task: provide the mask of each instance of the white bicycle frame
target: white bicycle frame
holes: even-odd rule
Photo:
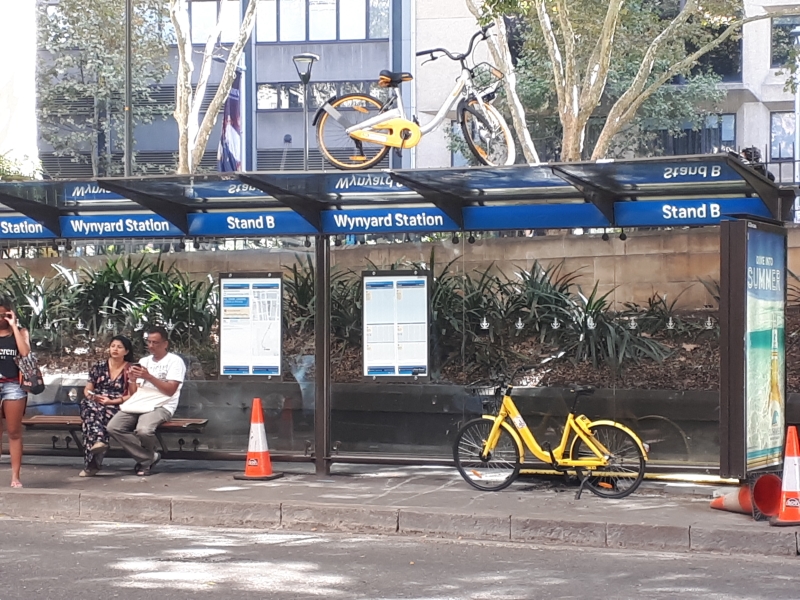
[[[445,119],[448,113],[462,97],[468,97],[474,90],[470,76],[470,72],[466,69],[462,69],[461,75],[457,78],[455,86],[431,121],[420,127],[420,131],[423,136],[438,127]],[[374,126],[394,118],[406,118],[401,95],[399,88],[394,88],[396,107],[359,123],[345,128],[346,134],[351,134],[355,131],[370,129]],[[337,115],[332,113],[337,111],[328,105],[324,108],[337,122],[342,123],[347,120],[340,113]]]

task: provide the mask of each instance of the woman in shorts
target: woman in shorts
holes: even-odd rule
[[[23,450],[22,435],[22,421],[26,408],[27,394],[20,386],[19,370],[14,359],[18,356],[27,356],[31,351],[28,331],[20,327],[11,303],[7,300],[0,300],[0,436],[2,435],[3,421],[8,435],[11,464],[11,488],[21,488],[20,474]]]

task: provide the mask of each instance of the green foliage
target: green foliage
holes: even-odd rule
[[[57,275],[36,280],[27,270],[8,266],[12,273],[0,282],[0,293],[16,306],[21,324],[28,328],[35,348],[51,350],[86,345],[122,332],[132,337],[142,351],[140,332],[149,324],[160,324],[167,327],[173,347],[178,351],[194,352],[211,345],[218,316],[218,301],[216,283],[209,281],[194,281],[172,264],[167,267],[159,255],[154,260],[143,256],[136,260],[129,256],[124,258],[113,258],[96,270],[85,266],[79,273],[55,264]]]
[[[707,117],[717,112],[726,93],[717,86],[721,77],[710,69],[728,54],[738,50],[739,34],[735,34],[698,64],[689,65],[647,99],[612,142],[609,155],[620,155],[631,152],[641,156],[661,154],[659,130],[680,136],[702,127]],[[487,0],[485,6],[490,16],[503,16],[510,22],[513,35],[512,50],[517,56],[518,92],[525,108],[530,130],[543,161],[560,158],[562,127],[559,117],[553,68],[536,8],[539,3],[526,0]],[[590,155],[611,106],[628,90],[645,57],[645,53],[652,43],[678,14],[684,4],[678,0],[634,0],[624,2],[619,10],[617,27],[614,34],[608,75],[604,91],[585,133],[584,159]],[[742,0],[708,0],[702,3],[702,11],[696,14],[669,36],[656,54],[648,86],[673,65],[718,37],[737,16],[743,13]],[[568,47],[564,40],[559,3],[545,3],[554,35],[564,61],[573,60],[577,68],[580,86],[586,85],[582,78],[592,74],[584,72],[603,30],[608,3],[600,0],[567,0],[563,5],[572,29],[572,44]],[[573,56],[566,56],[569,47],[573,49]]]
[[[37,108],[39,115],[39,133],[58,155],[80,159],[79,149],[91,149],[93,173],[97,176],[114,174],[118,165],[112,164],[111,153],[121,148],[112,145],[111,140],[122,140],[124,116],[123,95],[125,72],[125,35],[124,26],[125,0],[59,0],[57,4],[39,2],[39,45],[40,51],[37,72]],[[171,41],[167,0],[134,0],[132,80],[134,125],[145,124],[172,111],[167,107],[158,107],[152,96],[153,86],[161,81],[169,70],[168,46]]]

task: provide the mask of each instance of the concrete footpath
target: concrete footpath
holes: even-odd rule
[[[23,470],[24,489],[7,488],[10,476],[7,456],[0,465],[0,514],[9,517],[70,520],[149,522],[192,525],[370,533],[519,542],[675,552],[716,552],[741,554],[798,556],[798,528],[776,528],[747,516],[709,509],[709,500],[720,486],[646,481],[635,495],[621,500],[600,499],[586,490],[580,500],[575,499],[576,487],[566,485],[561,479],[523,478],[502,492],[480,492],[467,485],[452,467],[391,467],[335,465],[331,477],[315,477],[311,464],[273,464],[285,477],[269,482],[234,481],[232,474],[243,471],[243,464],[193,461],[163,461],[154,475],[143,478],[133,475],[131,461],[109,460],[103,472],[94,478],[79,478],[80,459],[27,457]]]

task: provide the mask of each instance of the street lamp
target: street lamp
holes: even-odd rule
[[[303,53],[293,56],[293,62],[303,87],[303,108],[304,130],[304,144],[303,167],[304,171],[308,171],[309,153],[309,141],[308,130],[309,126],[308,119],[308,87],[311,77],[311,73],[314,62],[319,61],[321,57],[312,53]]]
[[[798,80],[800,76],[800,24],[792,29],[790,33],[796,53],[795,87],[794,108],[795,123],[794,132],[794,143],[793,152],[794,164],[793,183],[797,183],[800,178],[800,86]]]

